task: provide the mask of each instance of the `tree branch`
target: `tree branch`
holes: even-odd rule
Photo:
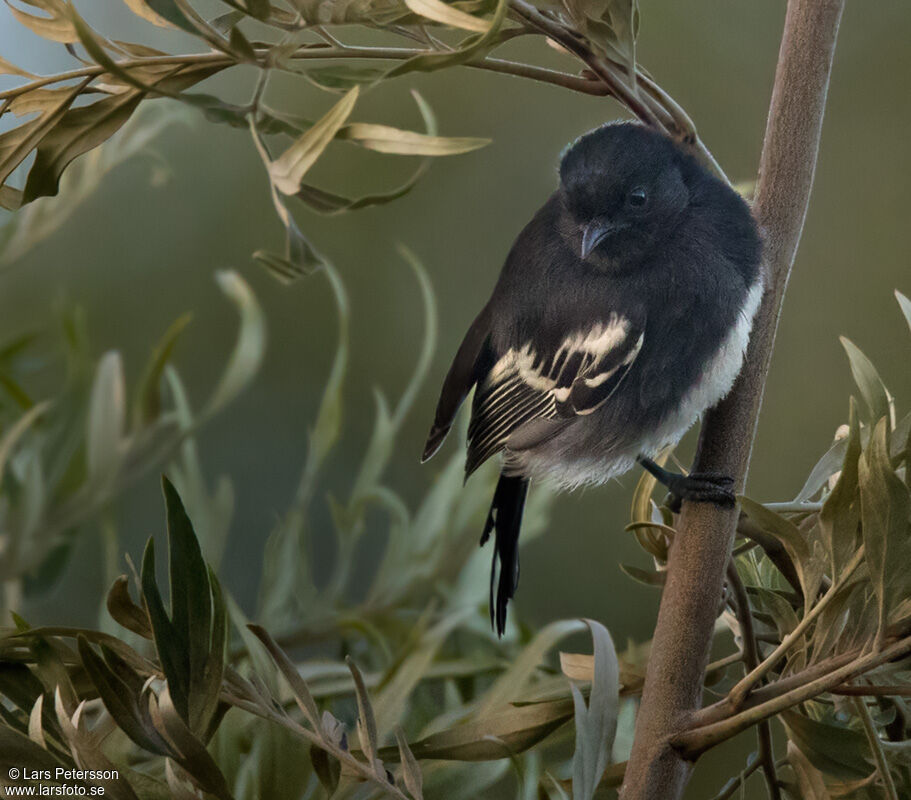
[[[693,728],[673,736],[668,744],[681,758],[693,760],[707,750],[760,722],[856,678],[890,661],[905,657],[911,650],[911,636],[893,643],[882,650],[853,658],[835,669],[821,670],[810,668],[787,679],[783,679],[756,691],[742,711],[703,725],[703,718],[711,718],[720,712],[731,711],[731,706],[725,700],[693,715],[690,719],[696,724]],[[836,659],[830,659],[830,664],[836,663]]]
[[[604,97],[610,93],[608,86],[599,78],[588,78],[534,65],[497,58],[486,57],[467,62],[461,66],[525,78],[558,86],[582,93]],[[400,61],[435,52],[424,48],[327,46],[315,47],[311,45],[300,49],[291,56],[294,61],[313,60],[377,60]],[[204,64],[229,67],[237,64],[233,59],[218,52],[161,56],[139,57],[114,61],[122,69],[167,65],[184,66]],[[96,78],[106,73],[105,67],[97,65],[91,65],[49,76],[45,76],[0,92],[0,100],[6,100],[45,86],[85,77]],[[258,53],[264,57],[267,51],[259,48]]]
[[[757,316],[745,366],[730,396],[708,415],[701,434],[694,470],[729,473],[742,487],[746,474],[782,303],[805,218],[814,173],[828,85],[843,0],[789,0],[760,165],[754,213],[764,237],[764,265],[768,285]],[[632,751],[620,796],[623,800],[680,799],[693,764],[670,744],[674,733],[684,730],[701,701],[702,679],[724,575],[733,542],[737,512],[703,504],[685,503],[669,558],[668,579],[664,589]]]

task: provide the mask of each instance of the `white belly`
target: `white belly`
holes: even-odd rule
[[[653,431],[641,441],[639,453],[652,456],[668,446],[676,444],[688,429],[695,424],[707,410],[713,407],[728,394],[742,367],[754,319],[763,295],[763,285],[760,277],[751,288],[737,323],[714,356],[708,361],[700,378],[684,397],[676,412],[670,415]]]

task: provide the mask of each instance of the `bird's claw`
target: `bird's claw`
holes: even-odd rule
[[[692,473],[688,475],[673,475],[668,482],[669,495],[667,505],[673,513],[679,513],[684,500],[702,503],[711,503],[722,508],[733,508],[736,503],[736,497],[732,489],[735,482],[731,476],[715,473]]]

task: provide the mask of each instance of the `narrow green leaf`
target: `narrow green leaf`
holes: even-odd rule
[[[172,742],[181,756],[177,761],[199,784],[204,790],[214,795],[221,800],[234,800],[225,778],[218,766],[203,744],[188,727],[172,701],[169,684],[159,694],[157,704],[153,698],[150,707],[151,715],[157,728]]]
[[[161,383],[165,369],[171,358],[179,338],[193,317],[189,314],[184,314],[171,324],[157,345],[145,369],[137,387],[133,413],[133,427],[140,427],[148,424],[157,418],[161,411]]]
[[[911,328],[911,299],[896,289],[895,295],[904,316],[910,328]]]
[[[209,418],[232,401],[247,386],[258,371],[265,352],[266,342],[266,326],[263,312],[247,283],[235,271],[221,271],[216,274],[216,280],[220,288],[235,305],[240,315],[240,327],[235,345],[228,363],[200,417]]]
[[[504,708],[498,713],[433,734],[409,745],[415,758],[420,759],[466,761],[470,762],[485,761],[510,757],[523,752],[539,743],[573,718],[573,702],[569,698],[517,706],[511,705]],[[397,761],[399,757],[398,747],[380,749],[379,756],[385,762]]]
[[[402,730],[397,727],[395,734],[400,756],[400,760],[402,767],[402,776],[406,788],[415,800],[423,800],[422,788],[423,780],[419,765],[410,748]]]
[[[519,698],[522,694],[528,682],[540,665],[544,655],[554,647],[559,641],[568,636],[585,630],[585,622],[579,619],[555,621],[541,629],[502,675],[497,680],[485,694],[476,716],[482,718],[495,712],[506,704]]]
[[[255,624],[249,624],[248,628],[265,646],[288,683],[299,707],[315,732],[319,732],[323,730],[320,720],[319,710],[306,683],[294,665],[265,629]]]
[[[585,620],[592,633],[594,648],[594,668],[592,686],[587,708],[579,686],[571,684],[575,712],[576,734],[576,748],[573,760],[573,800],[591,800],[610,760],[616,731],[619,708],[619,664],[611,637],[604,626],[592,620]]]
[[[858,547],[858,525],[860,521],[860,507],[858,491],[858,473],[861,454],[861,438],[855,403],[852,397],[849,413],[849,435],[843,440],[845,444],[844,455],[838,480],[825,501],[819,515],[820,531],[828,553],[832,577],[837,578]]]
[[[333,91],[345,92],[358,85],[372,84],[383,77],[387,70],[381,68],[365,66],[353,66],[345,64],[330,66],[307,69],[303,74],[310,81],[321,88]]]
[[[620,570],[630,578],[641,584],[654,587],[662,587],[666,582],[668,574],[664,571],[650,571],[642,569],[633,565],[619,564]]]
[[[872,425],[882,418],[891,419],[889,394],[873,364],[855,344],[845,337],[839,338],[848,356],[853,377],[871,415],[868,420]]]
[[[911,578],[906,567],[911,557],[911,491],[895,473],[891,465],[887,444],[888,426],[886,418],[881,418],[874,429],[867,449],[860,460],[859,475],[862,526],[866,557],[879,606],[879,634],[884,635],[890,612],[897,602],[904,598],[911,587]]]
[[[154,541],[151,537],[147,543],[142,561],[141,576],[142,592],[152,628],[156,651],[175,703],[185,716],[189,716],[188,687],[187,676],[189,657],[184,641],[175,630],[169,618],[156,582],[155,569]]]
[[[90,478],[101,485],[109,483],[118,471],[125,451],[124,440],[126,411],[125,388],[122,362],[119,352],[113,351],[105,354],[100,361],[95,374],[89,404],[86,438],[86,463]]]
[[[139,707],[139,697],[130,686],[120,679],[95,652],[84,636],[78,636],[77,643],[82,664],[88,674],[108,712],[121,730],[137,745],[150,753],[165,756],[174,754],[165,739],[153,728],[147,727]]]
[[[787,551],[797,570],[807,607],[813,602],[822,578],[822,565],[815,562],[807,540],[799,528],[789,520],[764,506],[746,497],[740,497],[741,506],[746,514],[761,527],[781,542]]]
[[[371,766],[376,767],[377,753],[379,748],[376,722],[373,710],[363,677],[351,657],[346,657],[346,663],[354,679],[358,709],[358,732],[361,746],[366,755]]]
[[[50,402],[43,402],[26,411],[4,434],[0,442],[0,480],[4,476],[6,465],[16,446],[26,433],[47,410],[50,406]]]
[[[310,762],[317,777],[329,797],[333,796],[339,784],[341,772],[341,765],[338,760],[316,745],[311,743],[309,752]]]
[[[790,739],[800,750],[813,766],[825,773],[846,780],[866,777],[871,771],[871,766],[867,760],[868,746],[865,736],[858,731],[833,721],[817,720],[793,710],[786,710],[780,715]]]

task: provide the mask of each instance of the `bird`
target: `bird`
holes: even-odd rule
[[[559,185],[516,238],[490,297],[465,334],[445,378],[421,462],[427,461],[440,448],[465,398],[474,390],[467,438],[466,479],[486,460],[501,453],[501,471],[481,538],[482,547],[494,534],[490,587],[490,621],[499,636],[505,634],[508,602],[514,597],[519,579],[518,539],[529,483],[542,480],[562,490],[605,483],[640,464],[670,491],[672,499],[734,506],[733,478],[718,474],[679,474],[664,469],[654,460],[728,394],[742,366],[753,322],[763,294],[761,238],[747,202],[722,179],[710,172],[681,143],[639,122],[619,121],[605,124],[577,138],[560,155]]]

